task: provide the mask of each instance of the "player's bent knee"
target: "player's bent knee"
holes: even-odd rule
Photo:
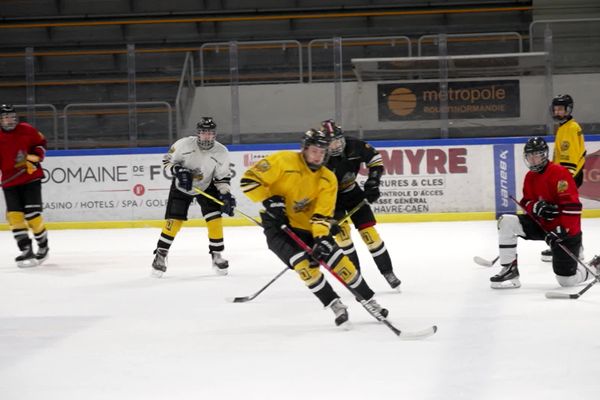
[[[346,283],[348,284],[356,278],[357,274],[357,270],[355,266],[348,257],[344,255],[344,256],[340,258],[339,262],[334,266],[332,266],[333,271]]]
[[[42,232],[45,228],[45,226],[43,218],[41,215],[37,215],[36,217],[32,219],[27,221],[28,224],[32,231],[37,234],[37,233]]]
[[[182,227],[183,221],[182,220],[174,219],[167,219],[164,224],[162,231],[163,234],[173,237],[175,237],[181,228]]]
[[[503,231],[518,232],[520,227],[520,222],[518,216],[511,214],[504,214],[499,217],[497,223],[497,227],[499,231]]]
[[[576,285],[580,283],[578,278],[577,275],[566,276],[556,275],[555,276],[557,281],[561,287],[571,287]]]
[[[312,263],[305,259],[296,264],[293,268],[308,287],[312,286],[318,282],[322,275],[318,264]]]
[[[377,248],[381,245],[382,241],[377,231],[372,225],[368,227],[360,230],[360,234],[362,239],[369,249]]]
[[[8,213],[7,211],[7,220],[12,229],[20,229],[27,228],[27,225],[26,225],[24,213],[22,212],[9,211]]]

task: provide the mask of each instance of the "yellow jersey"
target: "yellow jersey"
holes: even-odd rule
[[[570,119],[559,127],[556,133],[555,143],[553,155],[553,162],[562,165],[568,169],[572,176],[576,176],[582,169],[584,165],[586,152],[584,144],[584,136],[580,125],[572,119]]]
[[[312,232],[313,237],[329,235],[329,224],[320,223],[321,217],[332,218],[334,211],[337,192],[337,180],[335,174],[324,166],[313,172],[307,165],[301,153],[292,151],[279,151],[264,158],[256,163],[243,174],[241,181],[241,188],[245,195],[255,202],[261,202],[272,196],[282,196],[285,200],[286,212],[292,227]]]

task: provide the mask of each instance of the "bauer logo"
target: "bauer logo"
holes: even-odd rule
[[[516,205],[510,200],[509,196],[515,194],[515,179],[514,156],[514,144],[500,144],[494,146],[494,170],[495,192],[496,218],[503,214],[516,212]]]

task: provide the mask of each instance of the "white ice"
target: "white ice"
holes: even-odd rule
[[[559,289],[550,265],[539,260],[544,242],[518,242],[522,288],[502,291],[490,289],[488,278],[499,270],[473,264],[473,255],[493,259],[497,253],[495,221],[468,222],[380,224],[378,228],[389,249],[402,284],[402,294],[389,289],[375,267],[359,237],[355,237],[365,276],[382,304],[389,308],[391,321],[401,329],[412,330],[438,324],[438,334],[421,341],[400,341],[388,328],[372,319],[335,280],[328,278],[349,307],[353,330],[343,332],[334,326],[332,311],[325,310],[291,270],[254,300],[243,304],[227,303],[224,298],[254,294],[284,267],[268,249],[259,227],[225,227],[226,255],[231,264],[229,276],[215,276],[210,266],[205,228],[183,228],[172,247],[167,274],[161,279],[150,277],[151,255],[161,229],[50,231],[51,256],[42,267],[19,270],[12,261],[17,252],[10,232],[0,232],[0,400],[187,399],[361,399],[597,399],[600,393],[600,284],[576,300],[547,300],[543,294],[551,289],[574,293],[582,288]],[[586,259],[600,252],[600,219],[583,220]]]

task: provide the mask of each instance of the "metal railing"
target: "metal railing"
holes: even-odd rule
[[[389,36],[387,37],[370,37],[348,38],[341,38],[341,48],[352,46],[382,46],[393,47],[404,50],[407,53],[401,55],[410,57],[412,54],[412,46],[410,38],[406,36]],[[315,48],[320,47],[327,49],[328,48],[332,48],[332,67],[334,57],[333,46],[334,48],[335,38],[328,38],[326,39],[315,39],[310,41],[308,45],[308,55],[307,59],[308,67],[308,81],[313,83],[313,57],[313,52]],[[399,47],[403,44],[404,42],[405,46]]]
[[[131,106],[130,102],[109,102],[105,103],[72,103],[65,106],[62,113],[64,118],[63,131],[64,129],[64,149],[69,149],[69,110],[78,107],[100,107],[123,106],[129,107]],[[144,102],[135,102],[134,105],[137,109],[138,106],[156,106],[158,105],[163,106],[167,109],[168,129],[168,133],[169,143],[172,143],[174,138],[173,134],[172,107],[168,102],[162,101],[148,101]],[[131,145],[135,146],[134,141],[137,141],[137,136],[132,137],[130,131],[128,137]]]
[[[600,18],[579,18],[577,19],[554,19],[540,20],[536,20],[530,23],[529,28],[529,51],[533,51],[534,47],[534,42],[535,36],[534,37],[535,27],[541,25],[564,24],[576,24],[581,23],[592,22],[596,22],[600,23]]]
[[[187,52],[182,69],[177,93],[175,101],[177,130],[178,136],[181,136],[186,128],[187,117],[192,106],[195,92],[195,83],[193,59],[193,55],[191,52]]]
[[[499,38],[501,43],[507,40],[503,38],[508,38],[517,42],[518,52],[523,52],[523,42],[522,35],[517,32],[496,32],[492,33],[476,33],[454,34],[446,34],[447,42],[451,43],[471,41],[475,41],[479,42],[483,41],[487,42],[494,41],[494,39]],[[423,55],[423,44],[428,42],[435,43],[439,39],[439,35],[422,35],[417,42],[417,54],[419,57]],[[500,51],[496,53],[508,53],[515,52],[511,50],[509,51]]]
[[[257,50],[261,51],[274,50],[282,52],[286,52],[290,49],[297,49],[297,58],[296,62],[290,64],[290,71],[296,70],[296,74],[291,76],[288,81],[293,81],[302,82],[303,76],[303,65],[302,46],[298,40],[281,40],[277,41],[257,41],[239,42],[235,41],[206,43],[202,45],[199,50],[199,64],[200,85],[204,87],[207,83],[207,68],[205,64],[205,53],[211,52],[217,54],[223,51],[231,52],[233,47],[237,53],[228,55],[227,63],[227,67],[222,69],[227,73],[220,78],[229,81],[230,77],[229,72],[234,69],[239,71],[240,65],[230,65],[234,62],[239,61],[240,54],[247,50]],[[253,83],[260,82],[269,82],[273,80],[258,77]],[[244,68],[248,68],[251,64],[244,64]],[[272,65],[274,60],[270,59]]]
[[[58,147],[58,112],[56,107],[52,104],[39,104],[25,105],[19,104],[14,106],[16,110],[23,109],[28,110],[28,120],[31,121],[33,120],[31,113],[36,114],[35,110],[41,108],[49,108],[51,113],[53,130],[52,131],[53,142],[53,146],[56,150]]]

